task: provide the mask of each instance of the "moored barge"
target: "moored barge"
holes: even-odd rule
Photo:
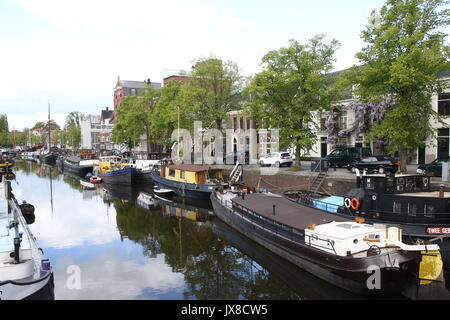
[[[157,188],[171,190],[178,195],[182,197],[209,200],[212,192],[219,188],[228,186],[226,185],[223,180],[222,170],[205,166],[185,164],[178,164],[167,165],[162,161],[160,168],[160,172],[152,171],[151,176]]]
[[[249,238],[303,269],[326,281],[351,292],[367,295],[376,295],[397,294],[416,283],[426,284],[430,281],[442,278],[442,262],[438,245],[409,245],[401,242],[401,229],[384,225],[370,225],[343,217],[335,216],[321,210],[305,207],[301,209],[295,204],[279,196],[270,196],[263,194],[247,194],[243,198],[231,192],[224,193],[217,191],[210,196],[216,215],[223,221]],[[379,270],[379,284],[371,287],[371,270]],[[430,258],[433,262],[429,263]]]

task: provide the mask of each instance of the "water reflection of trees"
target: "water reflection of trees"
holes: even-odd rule
[[[183,294],[186,299],[290,299],[298,297],[287,286],[273,278],[270,273],[245,255],[231,246],[213,233],[210,222],[198,222],[174,216],[163,215],[159,208],[149,211],[131,202],[124,202],[118,199],[113,199],[114,204],[117,214],[117,224],[121,234],[142,245],[146,256],[155,257],[159,254],[164,254],[166,264],[172,267],[172,271],[184,273],[186,285],[186,290]]]

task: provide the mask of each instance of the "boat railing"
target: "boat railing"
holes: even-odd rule
[[[424,212],[418,213],[420,212],[411,213],[413,212],[397,212],[387,211],[371,210],[368,212],[361,212],[360,216],[366,217],[374,220],[384,220],[401,223],[424,223],[437,224],[450,223],[450,213],[446,212],[445,213],[433,212],[424,213]]]
[[[218,197],[216,193],[214,195],[221,203],[225,207],[241,215],[242,218],[245,218],[253,224],[257,225],[261,228],[282,236],[294,242],[311,245],[311,236],[307,236],[304,231],[269,218],[258,213],[249,208],[235,202]],[[314,239],[325,243],[325,245],[314,244],[314,246],[323,248],[329,250],[331,249],[336,254],[333,241],[329,239],[324,239],[314,235]],[[233,210],[237,208],[240,211]],[[307,237],[309,241],[305,241]]]

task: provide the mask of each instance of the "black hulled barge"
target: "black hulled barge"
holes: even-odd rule
[[[227,224],[266,248],[320,278],[337,286],[358,294],[373,295],[398,294],[411,285],[426,284],[424,272],[428,281],[442,278],[442,262],[438,245],[409,245],[401,241],[401,229],[384,225],[370,225],[361,220],[357,222],[347,217],[337,216],[320,209],[298,205],[280,196],[254,193],[244,195],[229,191],[225,192],[216,191],[210,196],[216,215]],[[378,285],[369,286],[372,268],[378,268],[380,276]],[[429,270],[420,263],[432,258],[432,263],[427,263]],[[423,252],[428,251],[424,260]]]

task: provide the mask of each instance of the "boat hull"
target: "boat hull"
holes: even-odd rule
[[[102,182],[109,184],[132,185],[137,179],[137,170],[134,168],[125,168],[123,169],[117,170],[107,173],[100,173],[99,172],[98,177],[102,179]]]
[[[170,180],[160,176],[157,172],[152,172],[151,177],[155,185],[162,189],[168,189],[173,190],[175,194],[182,197],[209,200],[212,193],[222,185],[202,185],[192,184],[176,181]]]
[[[399,250],[389,254],[389,258],[399,262],[399,268],[387,268],[385,263],[386,255],[382,254],[368,257],[362,259],[358,258],[337,256],[311,247],[298,241],[294,241],[252,222],[239,213],[223,204],[213,193],[211,200],[216,216],[230,226],[255,242],[310,273],[334,285],[354,293],[365,295],[394,295],[399,294],[412,283],[412,274],[417,273],[420,257],[419,253],[407,253]],[[380,284],[372,289],[370,287],[372,273],[370,272],[372,266],[376,266],[379,271]]]
[[[80,166],[79,164],[73,163],[69,161],[64,160],[62,165],[63,169],[64,170],[75,174],[80,176],[85,177],[87,173],[92,173],[93,171],[93,165],[87,166]]]
[[[0,300],[54,300],[54,284],[53,273],[50,271],[46,272],[42,272],[40,278],[36,280],[32,280],[23,282],[17,281],[11,281],[0,283],[0,292],[2,293],[0,296]]]

